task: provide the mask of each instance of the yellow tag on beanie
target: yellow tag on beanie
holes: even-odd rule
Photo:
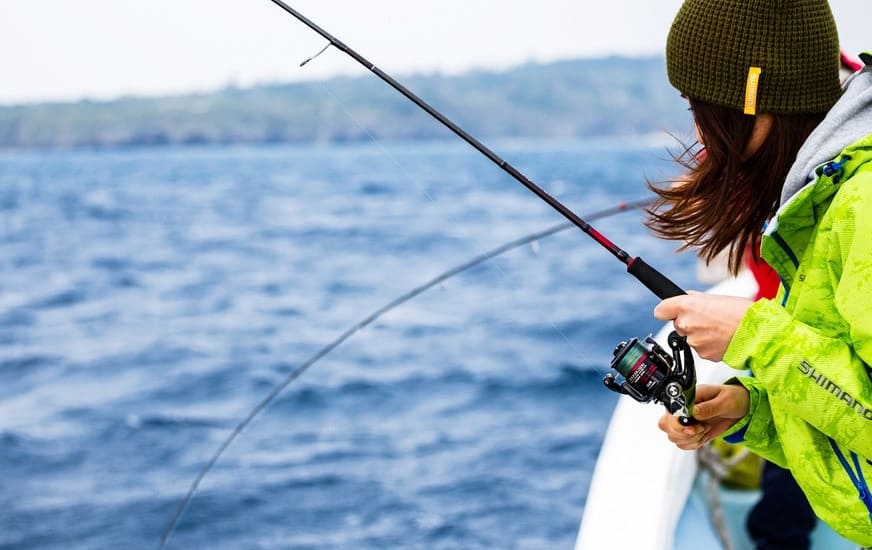
[[[759,78],[761,73],[761,67],[749,67],[746,83],[744,109],[744,114],[752,115],[756,115],[756,110]]]

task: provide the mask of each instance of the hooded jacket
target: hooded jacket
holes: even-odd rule
[[[734,368],[749,369],[755,376],[736,379],[750,392],[750,413],[723,434],[728,442],[740,442],[768,460],[791,470],[817,515],[840,534],[864,546],[872,546],[872,310],[872,68],[869,64],[846,84],[844,94],[802,146],[785,182],[778,212],[764,233],[760,255],[778,272],[782,285],[775,299],[755,302],[744,316],[726,351],[724,361]]]

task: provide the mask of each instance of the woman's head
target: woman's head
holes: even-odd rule
[[[648,225],[661,236],[685,242],[684,247],[698,248],[702,258],[710,260],[723,250],[730,250],[730,271],[738,272],[746,246],[756,246],[764,223],[775,213],[783,182],[800,146],[840,96],[838,36],[830,9],[825,0],[686,0],[674,21],[667,42],[667,71],[671,83],[689,100],[704,155],[692,144],[676,159],[689,170],[678,186],[651,187],[660,197],[652,208]]]
[[[675,17],[667,39],[666,55],[668,79],[683,95],[712,104],[737,109],[752,115],[757,113],[796,114],[825,113],[840,96],[840,56],[838,34],[827,0],[686,0]]]

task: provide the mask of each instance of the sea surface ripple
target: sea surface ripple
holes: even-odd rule
[[[435,143],[189,148],[0,153],[0,548],[154,548],[189,484],[237,422],[289,372],[349,327],[402,293],[487,249],[562,221],[560,216],[465,144]],[[272,403],[228,450],[204,481],[169,542],[168,548],[571,548],[594,464],[616,398],[600,384],[617,342],[657,330],[651,311],[657,302],[613,257],[576,229],[505,254],[448,281],[382,317],[316,364]],[[663,141],[638,140],[499,143],[494,149],[580,215],[649,195],[644,179],[660,180],[672,171]],[[651,236],[635,211],[593,224],[632,255],[640,255],[684,286],[693,287],[694,258]]]

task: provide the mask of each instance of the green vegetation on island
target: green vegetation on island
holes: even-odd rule
[[[339,77],[317,82],[263,85],[246,88],[231,87],[210,93],[148,98],[131,97],[109,101],[0,106],[0,148],[113,147],[176,144],[209,144],[334,142],[376,139],[437,139],[449,137],[449,131],[372,74],[358,77]],[[472,134],[484,138],[555,138],[627,135],[683,130],[689,123],[685,104],[666,80],[662,57],[636,58],[613,57],[526,65],[500,72],[476,71],[458,75],[397,75],[398,80]]]

